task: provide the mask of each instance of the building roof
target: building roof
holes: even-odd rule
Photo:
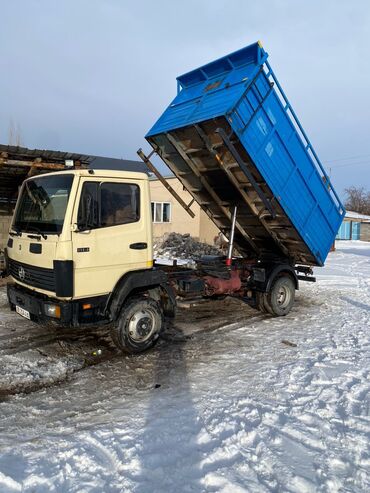
[[[164,175],[163,178],[167,179],[165,180],[172,179],[177,179],[177,177],[173,174],[167,174],[169,175]],[[159,178],[153,174],[150,174],[149,178],[151,182],[152,181],[159,181]]]
[[[364,222],[370,222],[370,215],[366,215],[358,213],[353,211],[348,211],[347,209],[345,217],[348,218],[353,219],[357,219]]]
[[[89,164],[89,168],[98,169],[105,169],[126,171],[143,172],[148,174],[149,171],[146,165],[143,161],[129,160],[114,158],[110,158],[98,156],[89,156],[92,158]]]
[[[18,189],[22,182],[28,177],[39,174],[53,171],[66,170],[66,161],[73,161],[75,169],[76,168],[110,169],[126,171],[149,172],[144,162],[128,160],[109,158],[98,156],[60,151],[32,149],[17,146],[5,145],[0,144],[0,208],[5,208],[12,207],[17,199]]]

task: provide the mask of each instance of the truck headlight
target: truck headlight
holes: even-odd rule
[[[44,307],[45,314],[50,317],[56,318],[60,318],[61,314],[61,309],[59,305],[51,304],[45,304]]]

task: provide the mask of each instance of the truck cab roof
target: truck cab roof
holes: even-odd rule
[[[24,181],[36,178],[41,178],[44,176],[52,176],[64,174],[72,174],[78,176],[87,177],[102,178],[106,179],[108,178],[138,180],[148,180],[149,178],[147,174],[143,172],[123,171],[119,170],[101,169],[82,169],[72,169],[43,174],[31,177]]]

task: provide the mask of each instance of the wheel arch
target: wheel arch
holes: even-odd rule
[[[170,313],[174,312],[176,304],[175,295],[171,286],[168,281],[166,273],[160,270],[151,269],[131,272],[125,274],[120,278],[108,299],[106,307],[106,311],[111,320],[116,320],[125,301],[131,296],[147,292],[154,296],[156,291],[159,293],[157,298],[161,303],[166,316],[174,316]]]
[[[291,265],[287,264],[283,264],[274,267],[269,274],[269,276],[266,285],[266,292],[269,292],[276,278],[282,276],[282,274],[286,274],[291,277],[294,283],[295,289],[298,290],[299,288],[299,284],[297,275],[294,269]]]

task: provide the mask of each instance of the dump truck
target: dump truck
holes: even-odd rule
[[[314,281],[313,267],[323,265],[343,218],[345,211],[315,151],[267,60],[268,54],[258,42],[178,77],[178,93],[145,137],[153,150],[148,156],[140,149],[138,155],[192,217],[194,200],[228,239],[228,255],[201,257],[191,266],[177,265],[176,259],[168,266],[152,259],[152,216],[148,174],[125,171],[73,169],[29,178],[23,183],[11,225],[7,247],[7,268],[12,280],[7,289],[10,308],[34,322],[76,327],[103,324],[109,324],[113,341],[123,352],[134,353],[143,351],[154,345],[169,318],[174,317],[178,300],[220,299],[230,295],[272,316],[284,316],[291,310],[300,281]],[[157,153],[191,195],[192,203],[185,204],[152,163],[151,155]]]

